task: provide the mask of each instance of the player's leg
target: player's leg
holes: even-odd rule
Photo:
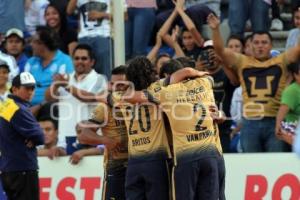
[[[226,174],[225,163],[223,155],[222,155],[218,157],[218,168],[219,184],[219,200],[226,200],[225,193],[225,178]]]
[[[170,195],[170,189],[169,185],[170,181],[170,177],[169,173],[168,164],[166,160],[157,160],[159,161],[154,161],[145,163],[143,166],[143,178],[145,179],[146,187],[146,194],[147,200],[168,200]]]
[[[218,161],[217,157],[208,157],[210,158],[206,158],[198,160],[198,166],[200,170],[199,170],[197,186],[197,200],[218,200],[219,198],[219,186],[218,165]]]
[[[142,168],[141,170],[141,168],[142,164],[128,164],[126,175],[125,186],[125,192],[126,200],[146,200],[145,191],[145,183],[141,175]]]
[[[123,164],[122,166],[118,166],[112,169],[108,169],[106,175],[105,192],[103,200],[109,200],[113,199],[120,200],[125,200],[125,180],[126,172],[127,166],[126,168]]]
[[[176,195],[173,195],[173,199],[180,200],[194,200],[196,195],[197,182],[198,176],[198,170],[199,172],[197,161],[192,161],[194,162],[189,162],[177,165],[174,169],[174,174],[173,189],[176,191],[172,192]]]

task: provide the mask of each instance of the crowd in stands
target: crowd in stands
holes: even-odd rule
[[[168,0],[124,0],[125,22],[126,62],[137,56],[147,56],[160,78],[165,77],[171,67],[169,61],[174,58],[185,64],[185,67],[192,67],[202,71],[208,71],[214,79],[214,94],[219,110],[223,111],[227,118],[219,127],[223,152],[281,152],[290,151],[296,134],[295,131],[300,113],[300,86],[299,69],[300,48],[298,40],[300,33],[300,1],[274,0],[228,0],[228,24],[231,35],[227,38],[222,38],[219,28],[220,20],[225,18],[220,7],[222,0],[179,0],[175,2]],[[45,134],[45,145],[39,148],[39,155],[51,158],[70,154],[72,163],[76,164],[86,155],[97,155],[103,153],[103,146],[88,146],[80,144],[76,138],[80,131],[77,124],[89,118],[97,103],[79,96],[76,89],[96,94],[107,90],[112,70],[115,66],[113,60],[113,43],[112,12],[113,0],[1,0],[0,5],[0,38],[1,42],[0,59],[0,101],[5,101],[9,92],[10,84],[13,77],[24,71],[30,72],[36,80],[36,87],[31,109],[37,118]],[[294,28],[290,30],[286,43],[286,52],[279,52],[272,48],[272,36],[268,31],[277,29],[275,23],[282,23],[278,10],[284,5],[289,5],[292,10]],[[208,35],[203,31],[208,26],[212,34]],[[262,114],[261,118],[253,120],[258,114]],[[272,8],[273,17],[268,16]],[[252,111],[256,108],[265,110]],[[277,30],[283,29],[281,24]],[[222,45],[225,40],[226,48]],[[263,106],[259,107],[260,102]]]

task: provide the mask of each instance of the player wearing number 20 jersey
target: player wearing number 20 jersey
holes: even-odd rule
[[[120,107],[124,118],[127,129],[128,139],[129,163],[135,163],[156,160],[164,160],[170,158],[170,151],[166,133],[164,124],[162,118],[161,113],[157,105],[152,103],[138,104],[120,103],[121,99],[121,95],[118,93],[113,93],[108,102],[112,105]]]
[[[128,137],[128,148],[129,156],[125,187],[126,199],[135,200],[147,199],[148,200],[169,200],[169,180],[167,163],[167,159],[171,156],[167,137],[163,120],[157,105],[153,104],[139,104],[134,105],[126,103],[116,104],[121,98],[115,93],[108,100],[109,104],[116,106],[117,105],[121,107],[127,129]],[[134,85],[136,90],[141,90],[146,89],[150,84],[156,80],[152,64],[146,57],[137,57],[130,62],[126,74],[127,80],[131,81]]]
[[[209,77],[203,77],[185,81],[165,87],[158,87],[150,88],[145,92],[151,102],[159,103],[162,108],[167,115],[170,123],[173,135],[174,160],[175,164],[174,173],[174,177],[175,191],[174,198],[179,200],[182,199],[192,200],[197,199],[217,199],[219,194],[218,177],[218,160],[220,156],[218,133],[209,112],[209,106],[215,104],[212,91],[213,80]]]

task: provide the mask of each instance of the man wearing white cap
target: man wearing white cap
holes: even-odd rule
[[[37,121],[29,109],[29,103],[33,96],[36,82],[32,75],[28,72],[24,72],[14,78],[12,82],[12,87],[11,89],[12,95],[9,95],[6,101],[0,105],[0,169],[1,173],[0,177],[2,182],[4,191],[9,199],[18,199],[23,200],[27,199],[34,200],[39,200],[39,191],[38,166],[36,146],[44,144],[44,137],[43,132]]]
[[[7,31],[5,35],[4,46],[6,53],[14,57],[17,63],[18,68],[20,73],[24,71],[24,68],[28,58],[24,52],[25,44],[24,35],[22,31],[16,28],[12,28]]]

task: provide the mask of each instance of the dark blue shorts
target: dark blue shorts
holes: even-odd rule
[[[117,167],[112,169],[108,169],[106,172],[105,177],[104,188],[102,198],[104,200],[110,200],[114,199],[119,200],[125,200],[125,180],[127,167],[125,166],[119,166]]]
[[[170,195],[169,180],[169,175],[168,164],[166,160],[160,160],[156,161],[152,161],[134,164],[129,164],[127,169],[125,189],[126,196],[126,200],[168,200]]]
[[[218,161],[219,163],[218,157],[210,157],[208,158],[204,158],[191,162],[180,164],[174,167],[173,176],[174,179],[173,184],[174,193],[173,191],[173,200],[215,200],[219,199],[219,178],[218,174],[219,168]]]
[[[225,162],[223,156],[219,156],[218,159],[218,168],[219,184],[219,200],[226,200],[225,193],[225,174],[226,176]]]

